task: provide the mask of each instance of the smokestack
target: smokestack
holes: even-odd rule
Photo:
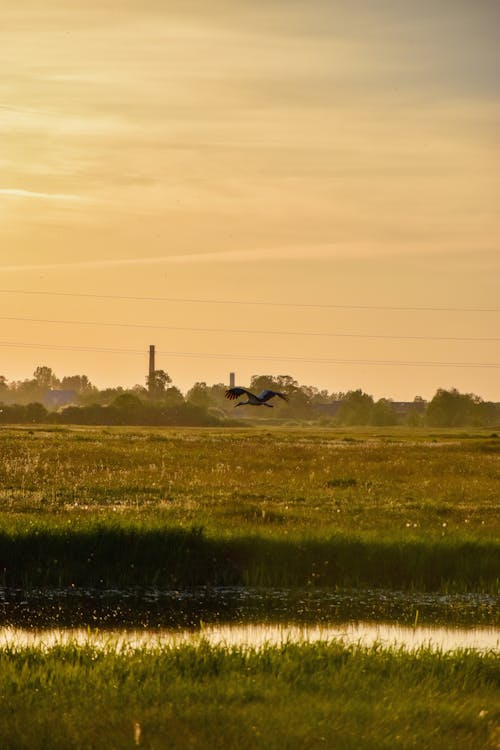
[[[230,372],[229,375],[229,384],[230,388],[236,387],[235,386],[235,374],[234,372]]]
[[[151,394],[154,389],[154,383],[155,361],[155,345],[149,345],[149,368],[148,389]]]

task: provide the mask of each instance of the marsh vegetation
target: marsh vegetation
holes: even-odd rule
[[[448,652],[422,647],[410,650],[379,643],[371,647],[339,640],[270,643],[261,646],[208,643],[199,621],[207,618],[212,629],[222,622],[316,623],[361,620],[395,621],[416,628],[418,622],[498,626],[500,439],[486,431],[383,429],[303,429],[279,428],[215,429],[31,428],[7,427],[0,430],[0,575],[1,623],[34,628],[49,624],[92,627],[195,628],[197,641],[149,646],[98,647],[91,640],[43,647],[4,640],[0,649],[1,747],[18,748],[181,747],[298,748],[496,748],[499,740],[499,662],[497,652],[460,649]],[[208,605],[201,615],[200,598]]]
[[[3,709],[0,719],[0,742],[4,748],[123,748],[139,746],[150,748],[316,748],[320,747],[365,748],[436,748],[494,748],[498,740],[499,707],[498,702],[499,661],[493,654],[479,655],[469,650],[444,654],[423,648],[413,653],[400,649],[366,648],[339,643],[285,644],[258,649],[217,647],[204,643],[155,649],[104,650],[89,646],[57,646],[49,650],[11,648],[0,652],[0,687]]]
[[[206,585],[301,586],[352,586],[438,590],[497,590],[500,564],[498,499],[500,494],[500,440],[483,432],[421,432],[387,428],[382,434],[369,431],[263,429],[237,430],[12,429],[0,431],[1,571],[6,586],[179,586]]]

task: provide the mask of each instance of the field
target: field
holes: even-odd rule
[[[498,658],[465,652],[448,655],[422,650],[416,653],[345,647],[341,643],[292,645],[266,648],[262,651],[208,647],[202,644],[163,651],[100,652],[89,648],[60,647],[46,653],[35,649],[0,653],[0,691],[3,709],[0,719],[0,743],[3,748],[60,750],[87,748],[220,748],[337,748],[363,750],[404,748],[469,750],[498,747],[500,736],[500,708],[498,697],[500,670]]]
[[[229,430],[13,429],[0,430],[0,491],[1,523],[0,568],[6,586],[62,585],[91,586],[235,584],[274,586],[329,585],[497,592],[499,564],[500,439],[483,432],[410,432],[389,428],[380,433],[277,429]]]
[[[6,427],[0,430],[0,569],[6,591],[20,589],[22,597],[42,596],[53,586],[63,591],[155,588],[180,590],[194,586],[282,587],[312,592],[369,589],[374,600],[379,590],[457,593],[459,609],[468,595],[484,594],[490,603],[481,622],[492,625],[499,623],[500,517],[500,438],[485,431],[363,430],[259,428],[151,430]],[[275,748],[498,748],[500,744],[499,658],[497,653],[408,651],[379,646],[364,648],[339,642],[270,645],[261,650],[210,646],[202,641],[189,646],[118,650],[72,645],[47,649],[4,645],[0,650],[0,746],[7,748]]]

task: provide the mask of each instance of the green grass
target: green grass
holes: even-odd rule
[[[213,647],[205,644],[152,651],[97,651],[94,647],[60,646],[46,652],[36,649],[0,650],[0,693],[3,702],[0,717],[0,746],[7,749],[78,748],[217,748],[337,748],[361,750],[405,748],[466,750],[498,747],[500,737],[499,660],[493,654],[481,656],[472,652],[437,653],[424,649],[413,653],[402,650],[348,647],[338,642],[267,647],[261,651]]]
[[[453,539],[437,540],[408,539],[400,541],[344,535],[303,538],[299,536],[279,537],[242,536],[206,537],[200,529],[187,530],[165,527],[157,522],[144,524],[126,523],[123,519],[120,523],[91,525],[86,528],[37,528],[15,533],[0,533],[0,581],[4,586],[30,588],[37,586],[66,586],[106,588],[136,586],[156,586],[164,588],[209,585],[236,585],[286,587],[326,586],[335,587],[378,587],[435,591],[473,591],[497,592],[500,563],[499,546],[490,541],[476,542]]]
[[[0,432],[0,570],[7,585],[190,585],[200,583],[242,583],[256,585],[313,585],[418,587],[427,589],[498,590],[500,513],[500,440],[484,431],[468,432],[409,431],[403,428],[352,431],[307,429],[182,429],[174,430],[82,428],[3,428]]]
[[[235,584],[287,587],[375,587],[440,591],[497,591],[500,562],[500,440],[486,432],[382,430],[261,429],[0,429],[0,584],[21,587],[178,587],[202,584]],[[61,646],[52,649],[0,648],[0,747],[8,749],[111,748],[332,748],[343,750],[391,750],[395,748],[493,750],[500,746],[499,661],[496,654],[414,652],[329,644],[288,644],[259,651],[213,647],[203,644],[153,650],[100,651],[93,647]]]

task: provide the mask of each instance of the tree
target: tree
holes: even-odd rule
[[[265,389],[270,389],[285,393],[289,396],[299,388],[298,382],[291,375],[280,375],[276,376],[268,375],[255,375],[251,377],[250,386],[250,390],[256,391],[258,393]]]
[[[117,397],[125,392],[122,387],[117,387],[113,388],[106,388],[102,390],[97,390],[79,394],[79,402],[83,405],[97,405],[95,404],[106,405],[111,404]]]
[[[47,416],[47,411],[41,403],[35,402],[26,405],[26,421],[36,423],[42,422],[46,420]]]
[[[159,397],[165,392],[167,385],[171,383],[172,381],[168,373],[161,369],[157,370],[154,370],[151,377],[148,375],[146,379],[146,383],[150,394],[154,397]]]
[[[338,419],[341,424],[354,425],[361,425],[370,424],[374,402],[372,396],[363,392],[360,388],[357,390],[347,392],[342,400],[338,415]]]
[[[441,427],[446,426],[462,426],[466,424],[482,424],[483,416],[488,410],[484,410],[484,403],[480,397],[474,394],[461,394],[456,388],[449,391],[439,388],[435,395],[428,405],[426,414],[428,425]]]
[[[27,379],[23,381],[17,381],[11,384],[10,390],[12,394],[10,401],[13,403],[26,404],[40,399],[42,395],[35,379]]]
[[[210,394],[206,382],[196,382],[188,392],[186,395],[187,402],[203,409],[208,409],[210,405]]]
[[[4,395],[9,392],[9,388],[6,377],[2,375],[0,375],[0,395]]]
[[[86,375],[73,375],[71,376],[64,376],[61,381],[62,388],[75,391],[79,394],[85,394],[97,391]]]
[[[116,397],[112,403],[112,406],[122,411],[131,412],[136,412],[141,409],[142,409],[143,405],[141,401],[135,394],[129,393],[123,393]]]
[[[228,402],[225,396],[227,389],[227,385],[223,383],[218,383],[209,387],[210,407],[219,410],[224,410],[227,408]]]
[[[378,426],[387,426],[397,424],[397,417],[392,403],[389,399],[380,398],[373,406],[371,414],[371,424]]]
[[[33,374],[35,380],[38,388],[42,391],[46,391],[59,385],[60,383],[53,371],[51,367],[45,366],[38,366],[35,370]]]
[[[165,406],[170,408],[183,406],[185,403],[183,395],[179,389],[175,386],[171,386],[165,390],[162,400]]]

